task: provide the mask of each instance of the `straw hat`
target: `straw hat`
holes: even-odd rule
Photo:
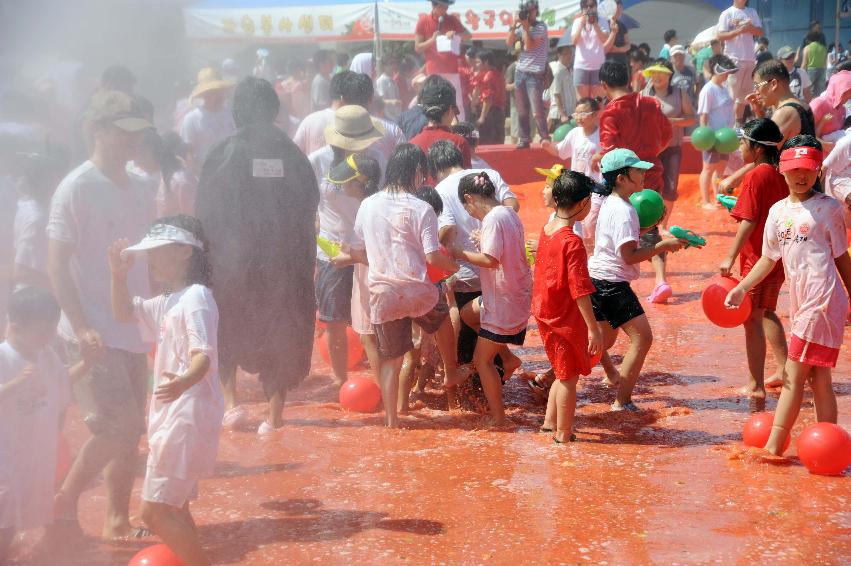
[[[190,99],[193,99],[211,91],[231,88],[235,84],[231,81],[223,80],[218,70],[211,67],[205,67],[198,72],[197,79],[197,83],[190,96]]]
[[[341,106],[336,112],[333,123],[326,127],[324,134],[326,142],[330,145],[349,151],[358,152],[367,148],[384,137],[384,128],[381,122],[371,117],[364,107],[354,105]]]

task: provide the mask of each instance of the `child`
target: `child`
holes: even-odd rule
[[[617,148],[602,157],[601,168],[607,187],[612,191],[601,207],[596,230],[594,255],[589,262],[589,273],[596,289],[591,299],[596,319],[599,323],[603,337],[603,349],[608,350],[613,346],[620,328],[629,336],[630,346],[621,367],[617,397],[611,407],[613,411],[626,410],[636,412],[640,410],[632,401],[631,395],[647,354],[652,344],[652,331],[643,309],[629,283],[640,276],[639,263],[664,252],[675,252],[682,248],[683,242],[674,238],[664,239],[652,246],[639,248],[640,227],[637,214],[629,200],[629,196],[644,189],[644,172],[653,164],[640,160],[632,150]],[[605,383],[615,385],[610,377]]]
[[[482,268],[480,273],[482,296],[464,306],[460,314],[464,322],[479,333],[474,355],[474,365],[479,374],[490,409],[489,426],[503,426],[505,419],[502,397],[502,383],[495,362],[497,354],[502,360],[506,380],[521,366],[520,359],[509,351],[508,344],[523,345],[530,312],[532,280],[530,267],[526,258],[524,230],[519,216],[512,208],[502,205],[496,198],[496,188],[486,172],[465,175],[458,184],[458,197],[469,215],[482,222],[479,245],[480,253],[457,248],[452,250],[455,257]]]
[[[542,341],[556,378],[550,390],[542,432],[555,432],[554,441],[558,443],[575,440],[572,432],[576,401],[576,388],[579,374],[587,375],[591,371],[590,357],[599,352],[602,345],[602,336],[595,320],[590,296],[596,291],[587,270],[587,255],[581,240],[573,231],[573,224],[588,215],[591,204],[591,191],[595,181],[580,173],[565,170],[557,178],[551,190],[556,207],[555,217],[542,230],[537,253],[532,306],[532,311],[537,321]]]
[[[697,112],[699,116],[700,126],[710,128],[716,131],[721,128],[732,128],[735,120],[734,107],[734,102],[725,85],[729,76],[737,72],[735,64],[730,58],[724,55],[715,55],[706,62],[703,71],[706,83],[700,92]],[[712,186],[723,174],[730,156],[712,149],[703,152],[703,167],[699,178],[702,200],[703,209],[716,209],[715,196]]]
[[[742,282],[728,294],[725,302],[729,307],[741,304],[745,294],[769,275],[778,261],[782,260],[790,292],[791,339],[784,383],[775,414],[771,434],[764,449],[772,455],[783,455],[785,443],[800,411],[805,381],[811,378],[816,419],[820,422],[837,423],[837,403],[831,381],[831,368],[835,367],[842,344],[844,325],[849,303],[839,279],[851,293],[851,262],[847,249],[842,207],[835,199],[815,191],[823,159],[821,143],[812,136],[802,135],[788,140],[780,157],[780,170],[789,188],[788,197],[773,205],[769,212],[763,239],[763,255]]]
[[[437,217],[432,208],[411,193],[423,184],[427,168],[425,156],[419,148],[411,144],[401,144],[388,162],[384,189],[364,200],[357,213],[351,250],[351,259],[369,265],[370,315],[377,339],[380,364],[380,383],[386,416],[385,423],[388,428],[399,427],[397,407],[400,372],[404,355],[413,349],[412,324],[417,323],[425,333],[435,335],[444,364],[446,380],[451,383],[456,379],[456,344],[448,314],[448,306],[442,295],[426,277],[426,263],[452,273],[458,270],[455,262],[439,252]]]
[[[778,126],[771,120],[760,118],[747,123],[741,133],[740,149],[745,163],[757,165],[745,175],[739,198],[730,215],[741,222],[729,253],[720,266],[721,275],[729,276],[736,258],[740,254],[740,272],[742,277],[746,277],[762,255],[762,244],[765,225],[771,206],[788,195],[788,188],[784,179],[777,169],[780,155],[778,148],[784,137]],[[765,386],[780,385],[785,377],[783,370],[787,353],[787,348],[783,326],[775,312],[779,292],[784,280],[782,264],[777,263],[771,273],[759,284],[750,291],[752,310],[750,318],[744,323],[748,364],[750,375],[746,393],[752,398],[765,399]],[[766,350],[765,341],[767,337],[777,360],[778,370],[768,381],[764,381]]]
[[[218,373],[217,335],[218,329],[218,309],[209,286],[210,271],[204,234],[199,221],[192,217],[181,215],[157,220],[140,243],[129,248],[127,240],[117,240],[108,250],[112,279],[112,305],[115,319],[125,322],[136,321],[144,332],[156,337],[157,349],[154,365],[154,391],[148,414],[148,441],[150,449],[142,492],[141,518],[187,566],[210,564],[200,544],[189,506],[190,499],[197,498],[198,479],[211,475],[215,463],[224,404]],[[134,255],[145,251],[151,277],[167,291],[163,294],[148,300],[130,296],[127,284],[127,273],[134,263]]]
[[[505,120],[504,109],[506,100],[505,81],[502,74],[496,65],[494,53],[488,49],[481,49],[476,52],[477,67],[479,72],[476,84],[476,95],[472,105],[478,114],[476,122],[480,135],[480,141],[484,144],[503,144],[505,140]]]
[[[9,297],[6,342],[0,343],[0,564],[8,564],[10,546],[16,531],[33,529],[49,525],[53,519],[54,486],[56,481],[57,449],[64,410],[70,401],[69,372],[75,380],[88,369],[88,364],[82,360],[68,372],[50,345],[55,339],[61,310],[50,292],[42,288],[30,286],[19,289]]]

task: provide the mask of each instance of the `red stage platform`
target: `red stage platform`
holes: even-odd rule
[[[533,182],[542,178],[534,171],[535,167],[549,168],[559,160],[535,144],[530,149],[518,150],[512,145],[486,145],[478,147],[477,154],[492,167],[498,170],[508,184],[519,184]],[[683,146],[683,156],[681,170],[681,174],[699,174],[701,169],[701,154],[692,147],[687,137]]]

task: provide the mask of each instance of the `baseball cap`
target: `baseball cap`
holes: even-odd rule
[[[143,252],[168,245],[173,244],[178,244],[189,245],[203,250],[203,244],[189,231],[179,227],[163,223],[155,223],[140,242],[130,247],[126,248],[121,252],[121,256],[125,257],[130,254]]]
[[[653,164],[642,160],[631,150],[623,148],[619,148],[611,151],[604,155],[601,161],[601,172],[605,173],[618,170],[629,167],[646,170],[652,168]]]
[[[549,169],[539,168],[535,168],[536,172],[552,180],[556,179],[560,176],[564,169],[564,164],[555,164]]]
[[[794,55],[795,51],[789,46],[783,46],[778,50],[777,55],[777,59],[781,60],[786,59]]]
[[[110,123],[127,132],[133,133],[153,128],[153,124],[145,117],[138,102],[132,96],[120,91],[107,90],[96,93],[92,98],[87,115],[88,119],[97,123]]]
[[[787,149],[781,153],[779,169],[781,173],[796,169],[803,169],[815,171],[820,170],[823,160],[823,152],[812,147],[800,146]]]
[[[678,44],[670,48],[669,52],[670,56],[681,54],[684,55],[686,54],[686,50],[684,46]]]

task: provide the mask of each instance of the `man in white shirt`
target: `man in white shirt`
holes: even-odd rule
[[[747,7],[747,0],[733,0],[733,5],[721,13],[717,28],[717,38],[725,42],[724,53],[735,62],[739,72],[729,78],[728,85],[733,101],[737,127],[741,125],[746,103],[745,97],[752,92],[752,74],[755,67],[754,40],[764,34],[761,21],[756,11],[752,8]]]
[[[549,89],[550,99],[550,106],[548,119],[550,131],[554,130],[559,124],[568,123],[576,105],[576,91],[573,85],[573,47],[569,43],[569,37],[567,43],[563,38],[557,45],[558,60],[553,63],[553,80]]]
[[[186,115],[181,123],[180,136],[189,147],[187,163],[195,175],[199,175],[206,155],[212,146],[235,132],[235,128],[231,111],[226,103],[228,94],[234,85],[230,82],[222,80],[217,70],[212,68],[205,68],[199,71],[197,84],[190,97],[190,102],[200,101],[200,105]]]
[[[91,158],[66,176],[54,193],[48,224],[48,273],[62,311],[59,332],[73,355],[77,353],[98,361],[76,387],[77,398],[92,436],[81,450],[57,497],[57,516],[76,525],[78,498],[103,469],[107,491],[107,508],[102,537],[111,539],[130,536],[133,531],[129,519],[129,502],[135,476],[139,436],[145,432],[145,409],[147,389],[147,355],[152,345],[144,341],[136,324],[116,322],[112,314],[110,288],[110,272],[105,251],[118,238],[141,239],[155,218],[154,192],[126,171],[126,164],[132,158],[145,130],[154,127],[142,115],[133,99],[120,91],[101,92],[93,98],[88,116],[93,128],[94,146]],[[128,275],[129,288],[134,295],[149,297],[150,291],[145,262],[137,262]]]
[[[315,67],[316,73],[311,83],[311,107],[313,111],[322,110],[328,108],[332,102],[329,93],[331,73],[335,64],[333,52],[321,49],[314,54],[313,61]]]

